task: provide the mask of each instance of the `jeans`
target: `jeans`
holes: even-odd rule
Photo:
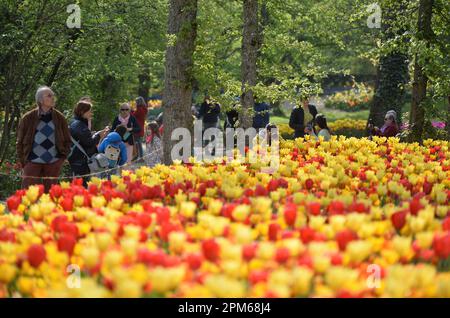
[[[50,189],[51,185],[58,183],[58,179],[56,179],[60,175],[61,169],[65,159],[59,159],[55,162],[50,164],[43,164],[28,162],[24,165],[23,170],[23,174],[22,187],[23,189],[27,188],[32,185],[43,184],[46,194]],[[40,179],[43,177],[54,177],[55,179]]]

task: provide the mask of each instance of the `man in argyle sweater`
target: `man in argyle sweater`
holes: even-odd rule
[[[22,165],[24,178],[22,184],[22,188],[26,188],[33,184],[43,184],[47,193],[52,184],[56,183],[61,170],[62,166],[70,151],[71,143],[70,134],[67,122],[63,114],[54,109],[55,104],[54,93],[49,87],[40,87],[36,93],[36,99],[37,107],[24,115],[20,120],[17,135],[16,148],[19,162]],[[47,179],[46,177],[55,178],[53,179]]]

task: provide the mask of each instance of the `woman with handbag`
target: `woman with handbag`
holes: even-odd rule
[[[69,127],[70,134],[74,141],[72,147],[72,151],[68,159],[72,172],[74,176],[80,176],[90,174],[90,169],[88,163],[89,158],[98,152],[97,150],[97,146],[100,140],[109,132],[109,128],[105,127],[102,131],[95,133],[91,132],[91,124],[93,116],[92,105],[90,102],[84,100],[78,102],[74,109],[74,118],[70,124]],[[84,176],[83,181],[85,187],[90,178]]]
[[[123,137],[123,140],[125,143],[127,151],[127,163],[131,163],[133,155],[133,152],[135,141],[134,135],[140,133],[141,129],[135,117],[131,113],[131,106],[127,103],[123,103],[120,108],[120,113],[114,120],[112,126],[113,131],[119,126],[123,126],[127,128],[127,131]]]

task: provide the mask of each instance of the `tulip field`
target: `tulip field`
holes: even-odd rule
[[[307,297],[450,297],[450,155],[448,142],[427,140],[424,144],[402,143],[397,139],[375,138],[371,140],[333,136],[329,142],[298,139],[280,141],[280,168],[273,174],[261,173],[261,163],[217,160],[208,164],[193,162],[127,171],[109,180],[92,179],[87,189],[82,187],[81,180],[54,185],[47,195],[39,185],[19,190],[0,206],[0,297]]]

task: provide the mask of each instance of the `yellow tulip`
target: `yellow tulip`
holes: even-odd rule
[[[234,209],[232,213],[233,217],[234,218],[238,221],[242,222],[246,220],[246,219],[250,213],[250,206],[246,205],[239,205]]]
[[[0,264],[0,282],[4,283],[5,284],[9,284],[17,274],[17,269],[15,266],[8,264],[4,263],[6,264]]]
[[[93,247],[84,247],[81,252],[81,256],[85,264],[89,267],[93,267],[99,262],[99,258],[100,254],[97,248]]]
[[[180,207],[180,214],[187,218],[193,218],[195,215],[195,213],[197,206],[194,202],[190,201],[184,201],[186,202],[181,202]]]
[[[123,281],[119,281],[114,291],[116,297],[121,298],[137,298],[141,297],[142,289],[141,291],[141,286],[137,282],[130,280],[127,280]]]

